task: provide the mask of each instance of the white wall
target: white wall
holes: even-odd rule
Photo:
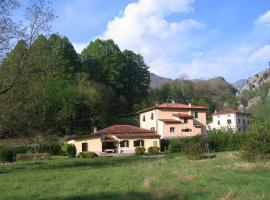
[[[226,130],[231,129],[235,132],[247,131],[250,126],[251,122],[251,119],[249,115],[238,113],[237,114],[233,113],[232,114],[214,115],[213,116],[213,122],[207,125],[208,130],[212,130],[216,129],[218,130],[222,129]],[[231,124],[228,124],[228,120],[230,119],[231,120]],[[220,121],[220,124],[218,124],[218,121]],[[245,123],[245,124],[243,123],[244,121]],[[240,124],[239,122],[240,119]]]
[[[234,131],[238,130],[237,129],[236,124],[237,126],[236,121],[236,114],[226,114],[222,115],[215,115],[213,116],[213,120],[212,124],[211,129],[226,129],[224,130],[232,129]],[[228,120],[231,120],[231,124],[228,124]],[[217,123],[220,122],[220,124]]]
[[[155,128],[154,132],[155,131],[157,131],[157,114],[156,110],[153,110],[143,113],[140,114],[140,127],[146,129],[151,130],[151,128]],[[152,112],[154,116],[153,120],[152,121],[151,116]],[[145,116],[145,121],[143,121],[143,116]]]

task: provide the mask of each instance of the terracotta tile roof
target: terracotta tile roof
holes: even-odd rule
[[[128,137],[161,137],[153,131],[146,129],[144,129],[137,127],[129,125],[111,125],[113,126],[108,127],[97,132],[98,133],[112,134],[113,135],[117,137],[125,138]]]
[[[200,109],[207,110],[207,107],[203,106],[190,105],[186,104],[174,103],[165,103],[163,104],[158,105],[139,111],[139,113],[140,113],[155,109]]]
[[[213,113],[213,115],[217,115],[230,114],[241,114],[250,115],[252,114],[242,112],[234,109],[228,108],[223,110],[222,110],[216,113]]]
[[[172,124],[175,123],[180,123],[180,121],[179,120],[169,119],[158,119],[161,121],[165,123],[169,123],[167,124],[172,123]]]
[[[178,117],[189,118],[193,118],[193,116],[185,113],[180,113],[176,114],[173,114],[173,116]]]

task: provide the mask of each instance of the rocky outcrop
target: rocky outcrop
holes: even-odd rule
[[[247,84],[245,85],[241,91],[242,93],[245,90],[254,90],[258,89],[264,84],[268,82],[270,82],[270,68],[268,69],[267,69],[263,71],[256,74],[255,76],[251,77],[247,80]]]

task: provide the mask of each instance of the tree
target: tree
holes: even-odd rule
[[[12,19],[12,12],[19,7],[19,4],[17,0],[1,0],[0,3],[0,51],[0,62],[2,61],[5,56],[5,54],[9,51],[11,46],[12,46],[12,41],[20,35],[19,27],[18,26]]]
[[[0,54],[3,60],[5,57],[5,53],[9,50],[11,45],[14,40],[20,39],[24,40],[26,47],[18,62],[14,63],[14,72],[7,78],[2,75],[4,73],[0,73],[0,78],[1,82],[0,89],[0,95],[5,93],[15,86],[19,79],[24,78],[25,64],[27,61],[31,48],[33,41],[37,38],[40,33],[46,33],[50,31],[50,23],[55,17],[51,8],[49,7],[50,1],[44,0],[34,0],[30,1],[29,5],[26,10],[24,22],[25,26],[19,24],[15,24],[12,20],[11,16],[13,11],[19,6],[18,1],[14,0],[2,0],[0,3],[1,8],[0,9],[1,13],[0,18],[1,16],[0,27],[4,30],[0,36],[1,44],[3,44],[3,51],[2,48]],[[0,72],[5,71],[5,66],[0,59]],[[6,27],[10,27],[7,30]]]
[[[119,96],[120,101],[122,106],[126,106],[126,112],[131,112],[134,105],[141,102],[143,98],[148,95],[148,90],[150,82],[150,74],[148,70],[148,66],[145,64],[142,56],[134,53],[134,52],[126,50],[122,52],[116,44],[111,40],[102,40],[98,39],[92,42],[82,51],[81,55],[83,62],[83,71],[89,74],[90,79],[104,84],[112,88]]]

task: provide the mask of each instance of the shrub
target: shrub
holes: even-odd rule
[[[8,147],[13,151],[13,152],[16,156],[16,154],[21,154],[32,153],[36,151],[39,153],[48,153],[52,155],[58,155],[62,154],[61,146],[58,144],[41,144],[39,145],[27,145],[21,146],[23,145],[18,146],[16,145]],[[0,149],[5,148],[5,146],[0,146]]]
[[[2,147],[0,150],[0,158],[2,162],[12,162],[16,159],[13,158],[15,157],[14,153],[10,147]]]
[[[151,154],[155,155],[159,154],[160,150],[160,148],[155,146],[152,146],[148,148],[148,152]]]
[[[77,152],[76,149],[75,145],[71,144],[68,144],[66,148],[68,157],[75,157]]]
[[[17,154],[16,156],[16,160],[34,160],[35,156],[37,160],[43,160],[48,159],[50,158],[50,154],[48,153],[35,153],[37,154],[32,153],[29,153],[25,154]]]
[[[138,155],[143,155],[144,154],[146,149],[144,148],[146,147],[136,147],[135,150],[135,154]]]
[[[184,149],[184,152],[187,157],[191,159],[196,159],[196,160],[200,159],[204,157],[206,151],[205,146],[206,143],[203,137],[201,136],[195,136],[190,138]]]
[[[172,153],[182,152],[184,149],[189,140],[189,138],[178,138],[180,139],[175,139],[169,140],[168,150],[171,154]]]
[[[93,152],[80,152],[78,156],[80,158],[94,158],[99,156],[95,153]]]
[[[231,131],[209,131],[206,137],[207,141],[209,144],[209,148],[217,152],[228,151],[237,151],[241,149],[241,147],[249,137],[249,133],[244,132],[242,133],[235,133]]]
[[[242,156],[246,159],[250,161],[256,161],[269,160],[270,158],[270,134],[266,134],[264,133],[262,134],[256,134],[250,135],[249,139],[247,140],[246,141],[242,148]]]
[[[48,153],[52,155],[60,155],[62,154],[61,145],[57,144],[41,144],[43,145],[39,145],[38,148],[38,152],[41,153]]]

